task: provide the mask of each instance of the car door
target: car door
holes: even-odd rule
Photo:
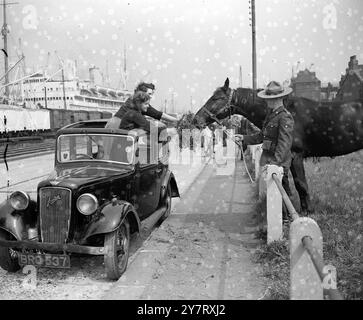
[[[136,200],[138,213],[141,219],[148,217],[151,214],[157,209],[159,203],[160,191],[160,179],[157,178],[160,173],[157,161],[152,161],[152,156],[151,152],[150,145],[146,144],[139,144],[139,153],[137,170],[136,174],[137,184],[137,196]]]

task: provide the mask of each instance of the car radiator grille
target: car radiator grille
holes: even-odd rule
[[[43,242],[56,243],[65,243],[67,240],[69,230],[71,214],[71,192],[69,189],[54,187],[42,188],[40,191],[40,218],[41,238]]]

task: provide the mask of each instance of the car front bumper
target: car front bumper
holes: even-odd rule
[[[47,243],[32,241],[16,241],[0,240],[0,247],[5,247],[15,249],[22,249],[43,250],[52,253],[60,252],[71,253],[87,254],[92,255],[105,255],[105,248],[103,247],[83,246],[85,245],[67,244]]]

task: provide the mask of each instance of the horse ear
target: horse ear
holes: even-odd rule
[[[225,82],[224,87],[223,86],[224,91],[227,91],[229,88],[229,83],[230,85],[229,81],[229,78],[227,78]]]

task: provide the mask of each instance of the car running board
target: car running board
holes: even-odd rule
[[[141,230],[140,234],[148,234],[152,229],[155,225],[160,219],[166,211],[166,206],[163,206],[158,209],[152,214],[141,222]]]

